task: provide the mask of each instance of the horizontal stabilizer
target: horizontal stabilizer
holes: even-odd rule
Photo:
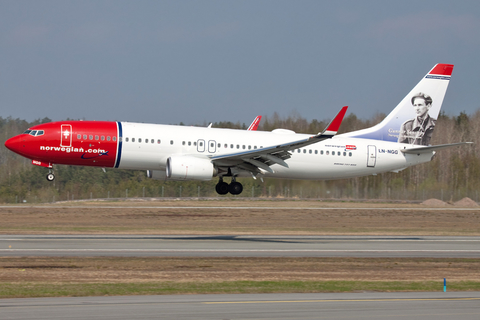
[[[457,146],[468,144],[472,144],[474,142],[462,142],[460,143],[446,144],[440,145],[430,146],[411,148],[401,149],[400,151],[406,154],[416,154],[429,153],[433,151],[444,149],[452,147]]]

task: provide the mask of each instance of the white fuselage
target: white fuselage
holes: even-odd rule
[[[167,159],[173,155],[188,155],[206,158],[224,154],[230,154],[282,144],[288,142],[304,139],[312,135],[292,133],[287,130],[276,132],[252,131],[228,129],[150,124],[122,122],[123,131],[122,138],[122,155],[118,168],[125,169],[152,170],[165,170]],[[291,151],[291,158],[286,160],[288,168],[275,164],[271,166],[275,173],[265,173],[269,177],[295,179],[306,179],[313,180],[347,178],[401,170],[409,166],[430,161],[434,152],[417,155],[401,153],[401,149],[410,145],[368,139],[344,137],[340,135],[309,146]]]

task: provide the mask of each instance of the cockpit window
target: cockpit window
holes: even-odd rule
[[[24,134],[28,134],[34,136],[40,136],[44,134],[44,130],[31,130],[29,129],[25,131]]]

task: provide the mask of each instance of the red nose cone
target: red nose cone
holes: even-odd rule
[[[5,146],[10,150],[14,152],[19,153],[21,146],[21,140],[20,136],[15,136],[9,139],[5,142]]]

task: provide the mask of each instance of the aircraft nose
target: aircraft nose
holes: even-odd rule
[[[14,152],[19,153],[21,146],[21,137],[17,135],[9,139],[5,142],[5,147]]]

